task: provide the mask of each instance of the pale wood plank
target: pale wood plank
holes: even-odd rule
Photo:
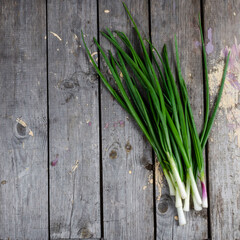
[[[181,65],[183,76],[186,81],[194,115],[198,130],[200,131],[203,117],[203,91],[202,68],[202,59],[201,50],[197,43],[200,39],[200,35],[198,25],[198,15],[200,12],[200,2],[194,1],[163,1],[151,0],[151,15],[152,37],[153,44],[161,51],[164,43],[168,44],[167,45],[170,57],[173,61],[173,53],[175,57],[174,34],[178,35],[177,36],[179,48]],[[177,215],[174,199],[169,196],[169,190],[161,172],[156,167],[156,197],[157,231],[157,239],[206,239],[208,236],[207,213],[206,209],[198,213],[192,210],[188,213],[185,214],[187,222],[186,226],[180,227],[178,226],[178,222],[175,218]],[[173,72],[175,68],[175,64],[172,60]]]
[[[239,30],[240,15],[239,11],[240,7],[240,1],[217,1],[212,0],[204,2],[205,41],[207,45],[210,83],[211,102],[213,102],[218,91],[218,87],[222,76],[224,60],[223,50],[228,46],[231,51],[231,55],[229,69],[220,106],[220,110],[215,121],[209,141],[209,149],[208,153],[209,163],[209,179],[211,230],[212,239],[216,240],[227,239],[240,239],[240,218],[239,214],[240,204],[240,179],[239,175],[240,169],[240,115],[239,94],[240,86],[239,71],[240,61],[239,56],[240,28]]]
[[[64,1],[52,0],[48,2],[48,41],[49,57],[48,61],[49,79],[50,137],[49,141],[50,147],[50,160],[53,161],[58,157],[58,161],[55,166],[50,166],[50,232],[51,238],[101,238],[100,223],[100,210],[99,155],[99,135],[98,80],[96,75],[92,68],[81,41],[81,28],[89,40],[94,36],[97,36],[97,1],[79,1],[75,0],[69,1]],[[97,58],[97,54],[93,57]]]
[[[47,135],[47,99],[46,52],[46,42],[45,38],[46,30],[46,6],[45,1],[14,1],[1,1],[0,8],[0,33],[1,37],[0,56],[0,143],[0,239],[48,239],[48,179],[47,164],[48,158]],[[16,119],[22,117],[23,125],[17,123]],[[32,132],[33,136],[29,135],[30,128]]]
[[[153,199],[153,171],[145,168],[151,169],[152,159],[151,148],[134,122],[124,111],[110,95],[105,88],[102,88],[101,98],[102,120],[102,138],[103,160],[103,195],[104,237],[109,240],[124,239],[135,239],[142,240],[153,239],[154,232]],[[139,44],[136,39],[136,35],[122,5],[121,1],[100,0],[99,3],[99,17],[100,31],[108,27],[113,30],[120,30],[126,32],[135,45]],[[134,17],[144,36],[148,38],[148,1],[144,0],[138,1],[133,1],[127,0],[126,3]],[[111,47],[104,37],[100,37],[100,42],[106,50]],[[102,60],[100,65],[103,72],[105,67]]]

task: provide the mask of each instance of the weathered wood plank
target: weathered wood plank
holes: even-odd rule
[[[1,37],[0,54],[0,140],[0,222],[0,239],[48,239],[48,180],[47,163],[48,159],[47,136],[47,96],[46,91],[47,87],[46,66],[46,42],[45,38],[46,28],[46,6],[45,1],[36,0],[38,1],[1,1],[0,8],[0,33]],[[21,123],[16,122],[16,118],[21,118]]]
[[[69,1],[64,1],[52,0],[48,2],[48,41],[49,57],[48,62],[49,76],[50,140],[49,138],[50,150],[50,157],[51,161],[57,160],[56,166],[50,166],[50,232],[51,238],[101,238],[100,223],[100,203],[99,162],[99,140],[98,79],[92,68],[83,48],[81,38],[81,28],[87,35],[87,40],[97,35],[97,5],[96,1],[79,1],[75,0]]]
[[[197,43],[199,42],[200,36],[198,25],[198,15],[200,12],[200,2],[192,1],[163,1],[151,0],[151,11],[152,41],[161,52],[164,43],[166,43],[168,48],[169,54],[172,60],[173,72],[175,68],[175,64],[173,61],[175,55],[174,38],[174,34],[177,34],[182,72],[187,85],[196,123],[199,131],[201,129],[203,114],[203,91],[202,68],[202,59],[201,50]],[[157,165],[155,174],[156,178],[156,194],[157,228],[157,239],[206,239],[208,236],[207,213],[206,209],[198,213],[192,210],[188,213],[185,214],[187,222],[186,226],[180,227],[178,225],[178,221],[174,220],[177,215],[174,199],[169,196],[169,192],[167,184],[162,176],[162,171],[158,172],[158,167]]]
[[[240,38],[240,28],[239,30],[240,15],[239,11],[240,7],[240,1],[217,1],[211,0],[205,2],[204,7],[205,39],[208,55],[209,74],[211,102],[213,102],[218,91],[223,71],[224,61],[224,49],[231,50],[231,55],[229,67],[219,112],[215,121],[209,141],[209,149],[208,153],[209,163],[209,176],[211,231],[212,239],[216,240],[227,239],[240,239],[240,218],[239,214],[240,204],[240,179],[239,175],[240,169],[240,107],[239,103],[240,77],[240,57],[240,48],[239,44]]]
[[[151,149],[149,145],[134,122],[110,95],[105,88],[102,88],[101,98],[102,120],[102,138],[103,160],[103,195],[104,237],[109,240],[124,239],[135,239],[142,240],[153,239],[154,232],[153,199],[153,173],[151,169],[152,165],[152,158]],[[99,17],[100,31],[108,27],[113,30],[117,30],[124,31],[136,45],[136,35],[124,9],[120,1],[101,0],[99,3]],[[148,1],[144,0],[138,1],[133,1],[127,0],[126,3],[134,17],[142,33],[148,38]],[[100,42],[107,50],[111,47],[104,37],[100,37]],[[100,66],[104,70],[105,67],[101,58]]]

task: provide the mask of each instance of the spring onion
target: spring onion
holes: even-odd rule
[[[228,54],[220,89],[215,106],[211,115],[209,109],[209,91],[207,69],[207,60],[200,18],[199,19],[200,29],[204,60],[205,85],[206,97],[205,101],[206,107],[203,130],[200,136],[197,131],[185,82],[181,72],[177,41],[175,36],[175,41],[178,87],[170,66],[167,49],[165,44],[161,55],[151,42],[147,41],[150,51],[150,55],[134,20],[124,2],[123,5],[134,27],[139,41],[143,56],[139,55],[124,32],[118,31],[113,32],[108,29],[100,34],[110,42],[116,52],[115,56],[110,50],[106,53],[95,38],[93,40],[102,56],[116,84],[115,89],[109,82],[107,78],[101,71],[91,55],[86,43],[82,32],[82,39],[89,58],[100,78],[108,90],[118,102],[136,122],[153,148],[162,168],[168,184],[171,196],[175,196],[175,205],[178,213],[179,225],[186,225],[186,219],[184,213],[189,211],[190,201],[190,196],[192,196],[195,211],[199,211],[204,207],[208,207],[207,198],[207,194],[204,170],[203,151],[215,118],[221,97],[226,76],[228,63],[230,54]],[[202,199],[199,193],[197,185],[198,173],[201,182],[202,190]]]

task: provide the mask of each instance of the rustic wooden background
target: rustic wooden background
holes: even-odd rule
[[[240,76],[240,1],[230,0],[187,1],[167,0],[125,0],[138,25],[142,34],[160,48],[166,43],[172,53],[174,32],[179,42],[181,63],[191,99],[196,121],[200,131],[204,112],[202,56],[197,14],[201,13],[207,47],[211,97],[211,102],[214,101],[222,74],[225,50],[231,50],[232,54],[220,111],[217,118],[205,152],[209,194],[209,209],[201,212],[192,211],[186,215],[187,225],[179,228],[173,200],[169,195],[164,178],[150,147],[136,125],[114,100],[102,85],[90,64],[82,45],[80,30],[84,31],[89,44],[95,35],[106,49],[110,47],[106,40],[100,36],[99,31],[107,27],[127,32],[134,44],[138,44],[132,26],[127,17],[120,0],[0,0],[0,239],[67,239],[148,240],[152,239],[199,240],[205,239],[224,240],[240,240],[240,112],[239,104]],[[94,46],[90,44],[91,50],[104,72],[105,67]],[[25,122],[27,126],[23,126],[16,120]]]

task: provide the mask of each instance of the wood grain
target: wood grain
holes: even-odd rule
[[[1,1],[0,8],[0,33],[1,37],[0,56],[0,143],[0,239],[48,239],[48,179],[47,164],[48,158],[47,135],[47,96],[46,92],[47,88],[46,65],[46,42],[45,38],[46,28],[46,6],[45,1],[36,0],[38,1]],[[21,119],[22,123],[15,122],[17,118]]]
[[[100,205],[99,160],[99,134],[98,79],[87,57],[81,41],[81,30],[83,30],[88,42],[93,36],[97,36],[97,6],[96,1],[62,1],[52,0],[48,2],[48,61],[50,128],[49,130],[50,136],[49,142],[50,146],[50,162],[57,160],[56,166],[50,166],[50,234],[52,239],[67,238],[101,238],[100,223]],[[92,52],[96,51],[94,47]],[[97,58],[97,54],[93,57]]]
[[[240,117],[239,92],[240,88],[239,71],[240,61],[239,56],[240,28],[239,30],[240,12],[239,14],[240,5],[240,1],[217,1],[211,0],[204,3],[204,12],[205,42],[207,46],[208,53],[209,77],[210,84],[211,102],[213,103],[218,92],[223,70],[224,60],[223,49],[231,50],[231,54],[229,67],[219,111],[209,139],[209,149],[208,153],[209,163],[209,177],[211,232],[213,240],[226,239],[240,239],[240,219],[239,215],[240,203],[240,179],[239,175],[240,167],[240,127]]]
[[[208,144],[209,205],[210,221],[208,222],[207,210],[197,213],[192,210],[187,216],[187,225],[179,228],[173,199],[169,195],[168,188],[158,163],[153,164],[152,150],[138,127],[111,96],[102,84],[100,94],[98,78],[87,57],[82,45],[81,34],[82,29],[95,59],[99,58],[96,49],[91,40],[98,35],[98,22],[100,31],[108,27],[113,30],[121,30],[127,33],[134,46],[139,45],[136,35],[120,1],[100,0],[82,0],[14,1],[0,1],[0,33],[1,37],[0,54],[0,195],[0,239],[100,239],[103,234],[106,240],[130,239],[145,240],[154,238],[154,214],[156,221],[156,239],[191,239],[235,240],[240,239],[240,189],[239,164],[240,148],[239,96],[240,84],[240,32],[239,28],[240,16],[240,2],[232,0],[220,1],[215,0],[203,1],[204,29],[208,58],[211,104],[214,102],[222,75],[225,50],[231,50],[232,54],[221,105]],[[203,111],[203,88],[202,59],[198,21],[200,10],[200,1],[150,0],[131,1],[127,0],[126,3],[144,37],[148,39],[150,33],[153,42],[159,50],[167,43],[173,70],[175,66],[173,59],[173,37],[176,32],[179,45],[181,65],[188,89],[198,130],[202,129]],[[100,36],[100,43],[107,49],[112,48],[106,40]],[[111,77],[101,57],[100,66],[107,76]],[[101,193],[103,197],[103,223],[101,219]],[[102,174],[103,186],[100,186],[100,174]],[[49,127],[48,124],[48,105],[49,107]],[[101,109],[101,127],[99,121]],[[50,154],[48,167],[48,149]],[[50,181],[48,185],[48,170]]]
[[[199,131],[201,128],[203,116],[203,89],[202,66],[202,61],[201,48],[195,43],[200,40],[200,35],[198,25],[198,15],[200,12],[200,2],[192,1],[163,1],[151,0],[151,21],[152,43],[159,49],[160,53],[164,44],[167,44],[169,54],[172,65],[173,73],[175,70],[175,60],[174,34],[176,34],[178,42],[181,65],[183,76],[186,82],[195,120]],[[208,238],[207,211],[206,209],[198,213],[192,210],[184,215],[186,215],[187,224],[183,227],[179,227],[175,217],[177,214],[175,207],[175,200],[169,196],[169,191],[165,180],[161,177],[162,173],[157,171],[156,167],[156,197],[157,231],[157,239],[204,239]],[[158,183],[158,179],[160,179],[161,183]]]
[[[110,95],[103,86],[101,96],[102,124],[103,174],[103,197],[104,237],[109,240],[124,239],[135,239],[142,240],[153,239],[154,232],[153,191],[152,155],[150,146],[144,138],[140,130],[133,121]],[[119,1],[101,0],[99,3],[99,18],[100,30],[104,30],[107,26],[112,30],[118,30],[126,32],[129,38],[133,41],[134,45],[138,44],[135,33],[120,0]],[[149,34],[148,29],[148,1],[144,0],[138,1],[130,1],[125,1],[140,28],[141,33],[148,38]],[[100,37],[100,43],[106,49],[110,49],[109,43],[102,37]],[[102,70],[107,72],[101,57],[100,65]],[[112,78],[109,74],[107,78]]]

